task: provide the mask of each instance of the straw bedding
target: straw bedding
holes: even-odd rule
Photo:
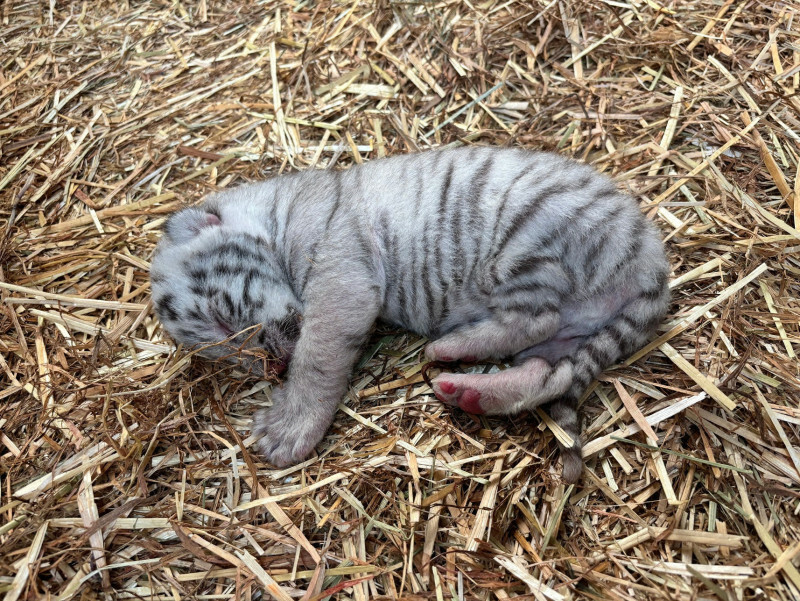
[[[255,599],[261,598],[560,599],[800,599],[800,482],[798,346],[800,252],[800,15],[794,2],[733,0],[429,1],[31,2],[8,0],[0,8],[0,589],[9,601],[32,598]],[[253,452],[247,417],[269,402],[269,385],[176,351],[154,318],[149,301],[148,262],[166,214],[216,189],[297,169],[331,168],[447,144],[498,144],[557,150],[611,174],[661,227],[672,258],[674,304],[658,339],[597,381],[583,403],[587,468],[580,485],[566,488],[559,478],[553,428],[541,414],[489,420],[451,411],[435,400],[421,378],[421,338],[378,325],[330,432],[314,458],[278,472]]]

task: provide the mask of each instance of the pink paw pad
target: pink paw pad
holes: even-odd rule
[[[458,404],[461,409],[469,413],[478,415],[486,413],[481,407],[480,402],[481,394],[477,391],[473,389],[468,389],[464,391],[459,399]]]
[[[440,382],[439,387],[442,392],[446,394],[453,394],[456,390],[455,385],[450,382]]]

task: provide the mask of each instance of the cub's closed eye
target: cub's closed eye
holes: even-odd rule
[[[222,334],[224,337],[228,337],[234,334],[235,330],[227,321],[223,316],[222,312],[211,302],[209,300],[208,307],[208,313],[215,326],[215,328],[218,334]]]
[[[223,332],[226,337],[233,335],[234,331],[230,326],[219,317],[215,317],[215,324],[218,329]]]

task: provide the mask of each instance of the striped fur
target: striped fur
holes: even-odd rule
[[[553,154],[478,147],[430,152],[379,160],[344,171],[309,171],[224,191],[170,218],[152,264],[152,290],[157,313],[171,335],[187,346],[226,341],[203,351],[216,358],[244,349],[249,368],[288,369],[287,383],[273,394],[274,407],[253,417],[262,452],[276,465],[286,465],[304,458],[323,436],[346,389],[352,367],[375,319],[380,318],[432,338],[425,355],[439,361],[514,357],[514,367],[492,375],[442,374],[433,381],[435,394],[445,402],[476,413],[511,414],[547,403],[554,419],[578,442],[580,435],[576,400],[604,368],[646,343],[665,314],[669,300],[667,285],[668,264],[658,232],[640,213],[635,202],[592,168]],[[579,442],[563,454],[566,480],[575,481],[582,468]]]

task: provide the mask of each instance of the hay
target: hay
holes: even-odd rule
[[[607,0],[380,2],[136,2],[39,3],[10,0],[0,5],[0,230],[0,550],[0,590],[8,601],[33,597],[185,599],[319,598],[500,599],[799,599],[800,381],[798,372],[800,243],[800,45],[797,6],[790,2]],[[477,143],[553,149],[591,163],[636,195],[668,239],[674,271],[671,320],[654,343],[602,377],[585,399],[587,469],[580,486],[566,488],[558,479],[552,432],[537,416],[487,420],[448,410],[429,394],[418,363],[423,339],[379,326],[320,454],[291,469],[274,470],[253,453],[247,418],[269,400],[268,386],[176,351],[151,314],[147,266],[165,214],[213,190],[295,169],[337,167],[427,147]]]

